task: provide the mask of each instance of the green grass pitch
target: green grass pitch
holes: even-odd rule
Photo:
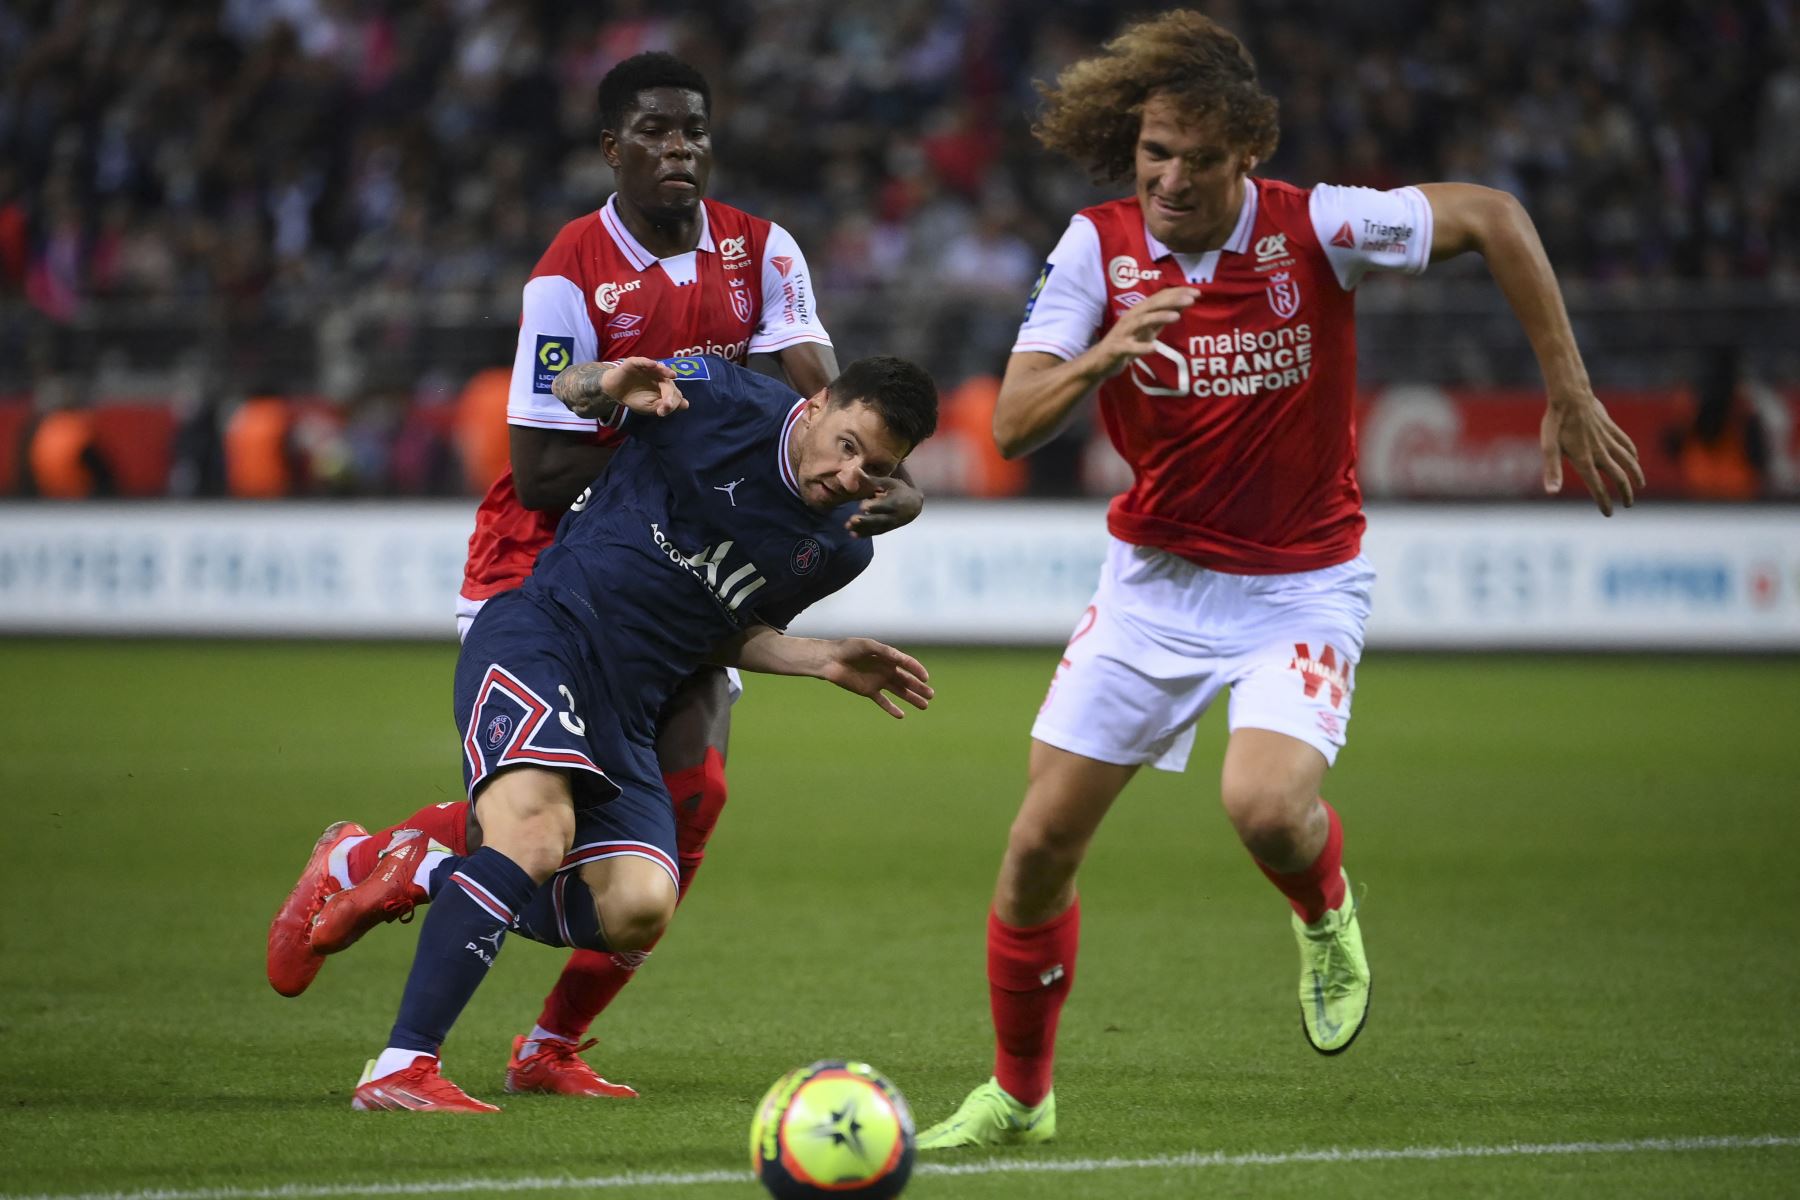
[[[991,876],[1021,789],[1027,730],[1055,652],[924,651],[940,700],[896,724],[865,702],[811,681],[754,679],[739,712],[731,761],[733,797],[697,886],[665,942],[600,1026],[596,1064],[644,1091],[640,1102],[506,1099],[499,1090],[509,1038],[528,1027],[561,954],[514,938],[445,1049],[448,1074],[507,1110],[492,1120],[351,1114],[348,1093],[391,1022],[417,927],[385,927],[335,961],[301,999],[280,999],[262,978],[265,925],[323,824],[339,817],[379,825],[459,790],[447,646],[1,642],[0,847],[0,1196],[288,1188],[287,1196],[449,1189],[464,1180],[579,1179],[538,1193],[752,1198],[745,1142],[752,1105],[783,1069],[824,1056],[867,1057],[900,1084],[924,1123],[944,1114],[989,1068],[982,929]],[[1084,874],[1084,954],[1060,1041],[1061,1142],[1001,1164],[1086,1160],[1083,1171],[917,1176],[908,1197],[1793,1195],[1800,1192],[1800,855],[1800,661],[1746,659],[1382,657],[1364,664],[1349,745],[1327,786],[1342,813],[1377,986],[1369,1028],[1345,1057],[1320,1059],[1301,1040],[1285,907],[1238,849],[1215,799],[1223,713],[1210,714],[1186,776],[1144,775],[1111,816]],[[1762,1136],[1777,1144],[1527,1155],[1517,1146]],[[1297,1151],[1515,1147],[1494,1157],[1320,1159]],[[1217,1152],[1224,1162],[1100,1169],[1093,1160]],[[678,1176],[676,1182],[620,1184],[630,1172]],[[451,1195],[526,1194],[514,1183]]]

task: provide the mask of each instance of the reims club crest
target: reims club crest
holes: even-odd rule
[[[1298,283],[1293,280],[1290,272],[1283,271],[1272,274],[1266,292],[1272,309],[1282,320],[1291,319],[1297,312],[1300,306],[1301,296]]]

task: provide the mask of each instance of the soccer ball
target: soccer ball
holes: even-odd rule
[[[915,1155],[915,1129],[909,1107],[896,1088],[866,1063],[830,1059],[790,1071],[775,1083],[756,1109],[751,1131],[751,1169],[776,1200],[812,1200],[833,1195],[881,1200],[899,1196],[909,1178]]]

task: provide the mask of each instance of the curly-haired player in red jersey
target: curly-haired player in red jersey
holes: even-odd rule
[[[556,377],[569,365],[637,356],[656,358],[713,355],[742,363],[752,354],[772,354],[796,392],[815,396],[839,373],[829,337],[818,318],[807,263],[792,235],[780,226],[705,197],[713,159],[710,88],[700,72],[670,55],[652,52],[626,59],[599,84],[602,152],[616,174],[617,191],[597,210],[568,223],[556,237],[526,283],[508,406],[511,469],[494,482],[479,507],[457,611],[460,634],[488,599],[522,584],[570,503],[602,472],[615,450],[608,432],[573,414],[551,391]],[[372,837],[358,825],[336,824],[320,839],[297,887],[277,914],[269,938],[269,976],[277,990],[292,995],[309,985],[322,960],[308,944],[309,922],[333,891],[366,880],[390,845],[409,844],[409,859],[425,848],[403,830],[421,830],[439,846],[414,868],[422,886],[445,852],[467,853],[473,836],[466,802],[425,808]],[[735,678],[722,669],[704,668],[689,678],[659,716],[658,756],[676,811],[681,894],[686,895],[727,797],[724,764]],[[634,1096],[633,1088],[600,1078],[577,1054],[588,1027],[632,977],[645,955],[577,950],[549,995],[535,1028],[515,1041],[507,1090],[595,1096]],[[851,521],[851,532],[873,536],[914,519],[923,503],[919,492],[903,476],[872,481],[877,490]]]
[[[1510,194],[1465,184],[1434,184],[1383,191],[1322,185],[1306,189],[1252,175],[1277,145],[1276,102],[1260,88],[1251,58],[1235,36],[1201,14],[1177,10],[1134,25],[1049,88],[1039,139],[1109,179],[1135,178],[1135,195],[1076,213],[1040,276],[1004,378],[993,427],[1003,454],[1024,455],[1051,438],[1080,399],[1097,388],[1102,422],[1135,478],[1109,508],[1110,549],[1095,597],[1077,625],[1033,729],[1026,794],[1008,838],[988,923],[988,981],[997,1045],[993,1078],[918,1141],[922,1149],[1033,1143],[1055,1136],[1052,1064],[1058,1019],[1075,974],[1079,918],[1075,874],[1107,811],[1140,766],[1183,769],[1197,718],[1229,687],[1229,736],[1220,798],[1246,850],[1291,906],[1302,966],[1298,996],[1304,1035],[1324,1055],[1347,1050],[1367,1018],[1371,977],[1342,859],[1343,829],[1319,788],[1346,735],[1374,572],[1359,551],[1364,523],[1354,467],[1354,288],[1369,270],[1421,273],[1432,261],[1480,252],[1532,344],[1548,389],[1542,432],[1545,489],[1559,491],[1565,455],[1609,517],[1614,488],[1627,506],[1643,480],[1634,447],[1593,396],[1544,248],[1523,208]]]

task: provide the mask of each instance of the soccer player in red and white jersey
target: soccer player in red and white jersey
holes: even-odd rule
[[[1542,434],[1546,490],[1558,491],[1565,454],[1608,516],[1614,487],[1628,506],[1643,481],[1635,449],[1592,394],[1548,260],[1530,219],[1512,196],[1477,186],[1444,183],[1382,191],[1322,185],[1304,189],[1251,174],[1277,144],[1276,110],[1239,39],[1204,16],[1178,10],[1137,24],[1059,78],[1037,132],[1043,142],[1113,179],[1135,176],[1135,195],[1078,212],[1044,268],[1010,359],[993,421],[998,446],[1010,458],[1041,446],[1094,388],[1107,435],[1133,469],[1133,484],[1109,508],[1110,549],[1094,599],[1079,620],[1033,727],[1026,794],[1009,836],[988,922],[988,987],[997,1043],[993,1078],[918,1141],[922,1149],[1046,1142],[1056,1132],[1052,1066],[1057,1021],[1075,975],[1079,920],[1075,874],[1106,812],[1140,766],[1183,770],[1198,716],[1228,687],[1230,735],[1220,778],[1223,807],[1251,857],[1290,904],[1303,967],[1298,995],[1305,1037],[1324,1055],[1346,1050],[1367,1018],[1371,978],[1343,863],[1343,828],[1319,789],[1346,736],[1374,573],[1358,549],[1364,524],[1354,465],[1354,287],[1371,270],[1421,273],[1433,260],[1480,252],[1530,340],[1548,386]]]
[[[508,408],[511,468],[493,483],[479,506],[457,609],[458,633],[465,633],[486,599],[522,584],[570,503],[601,473],[614,451],[609,432],[571,413],[551,392],[556,375],[572,364],[637,356],[667,358],[713,355],[741,363],[754,354],[772,354],[796,392],[818,395],[839,372],[829,337],[817,314],[806,260],[792,235],[781,226],[705,197],[713,159],[710,88],[700,72],[669,54],[650,52],[626,59],[599,84],[602,153],[615,172],[618,190],[598,209],[566,224],[526,282]],[[470,850],[467,803],[428,807],[370,838],[359,825],[329,829],[269,932],[269,979],[285,995],[305,990],[321,963],[304,938],[309,922],[332,891],[367,879],[388,847],[414,840],[407,830],[424,830],[440,848],[415,868],[423,880],[446,851]],[[659,717],[658,755],[676,811],[681,892],[685,896],[726,799],[724,764],[734,678],[710,667],[690,677]],[[515,1039],[507,1090],[593,1096],[634,1096],[632,1088],[600,1078],[577,1054],[589,1025],[633,976],[646,952],[619,955],[574,951],[532,1031]],[[850,524],[855,533],[873,536],[911,520],[923,504],[918,490],[905,477],[873,480],[877,490]]]

